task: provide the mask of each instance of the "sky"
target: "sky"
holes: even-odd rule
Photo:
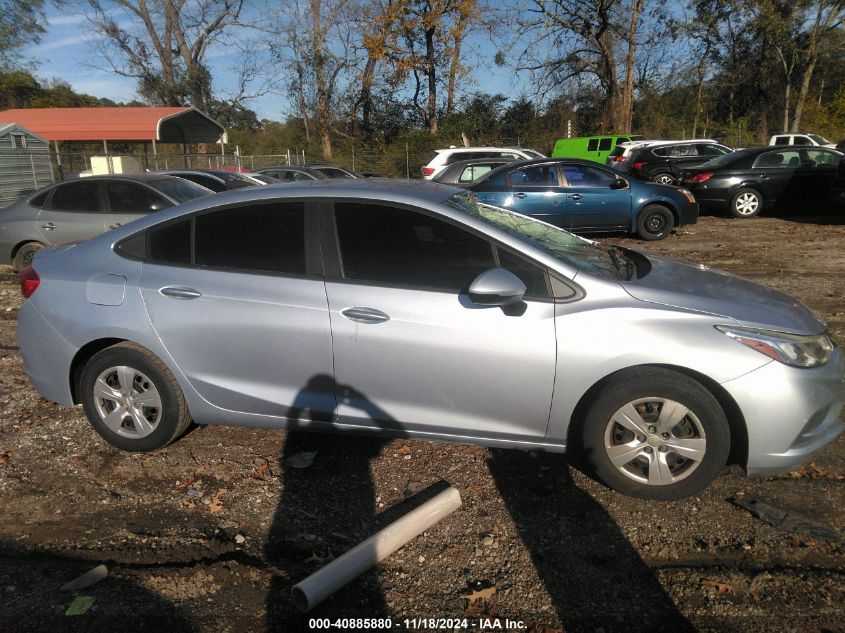
[[[40,43],[28,46],[22,53],[30,60],[30,68],[36,76],[43,80],[58,78],[70,84],[75,91],[124,103],[137,98],[136,81],[119,75],[108,69],[108,65],[96,52],[97,34],[92,31],[90,22],[84,13],[79,12],[79,7],[67,7],[63,11],[50,4],[47,11],[48,25]],[[492,61],[497,50],[484,36],[469,37],[465,46],[465,58],[473,60],[473,65],[476,69],[470,79],[462,83],[460,90],[463,94],[479,91],[517,96],[529,85],[524,78],[519,78],[511,68],[495,66]],[[215,94],[220,95],[235,90],[237,74],[233,67],[231,50],[219,46],[208,51],[207,62],[213,75]],[[282,120],[293,111],[285,96],[268,94],[248,102],[247,106],[257,112],[259,119]],[[121,15],[115,18],[121,23]]]

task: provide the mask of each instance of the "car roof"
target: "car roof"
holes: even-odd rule
[[[546,157],[526,160],[517,160],[511,161],[481,176],[476,182],[482,182],[504,171],[534,165],[539,165],[553,163],[568,163],[600,168],[606,171],[608,168],[594,161],[584,159],[561,157]]]
[[[437,152],[454,152],[477,151],[522,151],[524,148],[508,147],[478,146],[474,146],[472,147],[454,147],[438,149],[434,150]]]
[[[57,185],[72,182],[82,181],[105,180],[107,181],[112,180],[129,180],[141,182],[152,182],[166,179],[175,178],[175,176],[159,172],[150,172],[146,173],[126,174],[109,174],[86,176],[82,176],[61,181],[55,184]]]
[[[303,165],[269,165],[261,167],[255,169],[256,173],[260,173],[265,170],[280,170],[285,169],[297,171],[309,172],[311,167]]]

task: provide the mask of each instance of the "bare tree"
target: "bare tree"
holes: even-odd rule
[[[95,29],[106,36],[106,58],[114,71],[121,75],[138,79],[141,94],[152,101],[169,105],[181,105],[187,101],[199,108],[204,108],[211,95],[211,79],[206,63],[208,48],[239,22],[244,0],[205,0],[198,2],[177,0],[87,0],[93,12],[92,19]]]

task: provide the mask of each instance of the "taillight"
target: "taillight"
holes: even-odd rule
[[[28,298],[32,296],[40,284],[40,277],[32,266],[25,268],[20,274],[21,291],[23,298]]]
[[[613,162],[621,162],[625,160],[625,157],[621,155],[616,155],[618,156],[613,156],[612,159]]]
[[[710,179],[714,174],[709,172],[703,172],[695,175],[686,181],[692,183],[697,183],[704,182]]]
[[[435,169],[431,167],[422,167],[421,171],[424,176],[430,176],[434,174]]]
[[[640,170],[644,169],[647,164],[646,162],[634,162],[633,165],[634,170]]]

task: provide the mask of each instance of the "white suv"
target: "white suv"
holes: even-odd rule
[[[796,134],[783,134],[773,135],[768,142],[770,146],[779,145],[777,146],[792,145],[805,145],[825,147],[833,149],[836,149],[836,145],[822,136],[814,134],[809,134],[800,133]]]
[[[451,147],[447,149],[438,149],[428,164],[422,167],[421,172],[424,179],[430,180],[447,166],[458,161],[488,158],[498,158],[502,157],[515,160],[526,159],[545,158],[545,155],[535,150],[527,148],[501,147]]]

